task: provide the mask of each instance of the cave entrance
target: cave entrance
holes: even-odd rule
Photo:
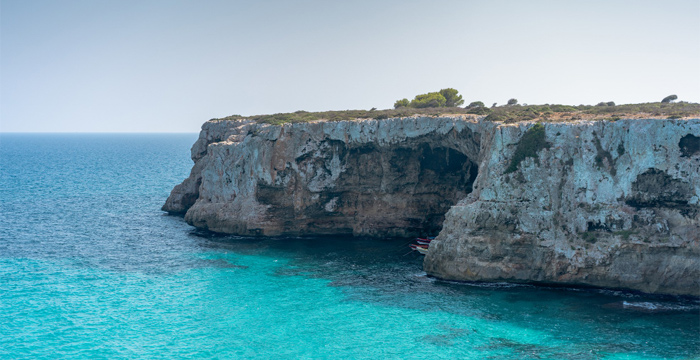
[[[361,147],[343,149],[342,156],[346,170],[337,181],[335,188],[340,191],[327,195],[333,198],[338,211],[353,218],[349,224],[356,235],[384,236],[400,236],[407,237],[436,235],[441,230],[445,215],[449,208],[465,197],[472,191],[472,187],[478,172],[478,165],[464,153],[448,146],[433,145],[429,142],[415,143],[410,146],[383,146],[365,145]]]
[[[444,135],[410,139],[399,144],[387,144],[367,143],[348,146],[346,142],[335,140],[326,140],[317,146],[324,151],[295,158],[295,165],[288,170],[276,173],[281,186],[258,184],[256,192],[257,202],[269,206],[267,213],[270,224],[274,224],[274,234],[348,235],[382,237],[408,237],[436,235],[441,229],[447,210],[470,193],[479,169],[475,161],[479,147],[471,132],[462,132],[449,137]]]
[[[442,147],[431,148],[427,145],[422,145],[420,153],[420,161],[421,171],[418,180],[417,190],[414,194],[418,203],[418,209],[427,209],[421,228],[427,235],[436,235],[441,230],[445,215],[449,208],[472,192],[474,182],[478,172],[478,166],[464,154],[454,149]]]

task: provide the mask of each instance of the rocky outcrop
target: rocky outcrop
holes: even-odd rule
[[[302,123],[276,126],[241,120],[207,121],[191,152],[195,163],[190,177],[174,189],[162,210],[184,214],[189,224],[214,231],[245,235],[352,234],[374,236],[410,236],[439,233],[425,258],[424,269],[432,276],[451,280],[559,283],[633,289],[651,293],[678,294],[700,296],[700,175],[700,120],[652,120],[585,121],[536,125],[532,123],[500,124],[457,116]]]
[[[192,225],[214,231],[246,235],[283,235],[346,234],[376,236],[410,236],[439,232],[447,209],[471,192],[476,175],[479,152],[479,133],[474,130],[484,126],[458,118],[415,118],[303,123],[274,126],[243,121],[211,121],[204,124],[200,137],[191,152],[195,165],[189,178],[175,188],[162,210],[174,213],[185,213],[185,219]]]
[[[621,120],[617,121],[580,122],[575,124],[547,124],[544,128],[546,145],[533,157],[524,159],[517,170],[510,173],[506,171],[517,152],[521,139],[534,124],[501,125],[490,136],[482,135],[481,151],[483,158],[473,192],[449,210],[440,236],[431,245],[423,266],[428,273],[440,278],[458,280],[560,283],[632,289],[650,293],[679,294],[700,296],[700,221],[699,217],[700,157],[692,140],[700,133],[700,122],[696,120]]]
[[[185,214],[195,203],[199,197],[199,191],[205,167],[209,162],[208,153],[208,146],[228,139],[241,141],[256,124],[252,121],[241,121],[232,122],[224,121],[212,121],[206,122],[203,126],[198,139],[191,149],[191,158],[195,163],[191,171],[190,176],[172,190],[162,209],[172,214]]]

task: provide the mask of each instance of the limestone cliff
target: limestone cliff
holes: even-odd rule
[[[211,121],[204,124],[200,137],[191,151],[195,165],[189,178],[175,188],[163,209],[173,213],[185,213],[185,219],[192,225],[214,231],[247,235],[347,234],[377,236],[410,236],[439,232],[447,209],[470,192],[476,175],[479,152],[479,133],[473,130],[484,126],[458,118],[406,118],[400,119],[302,123],[274,126],[246,121]]]
[[[439,237],[431,245],[423,266],[428,273],[444,279],[560,283],[634,289],[650,293],[700,295],[700,220],[699,216],[700,172],[700,122],[696,120],[619,120],[545,125],[546,148],[538,152],[538,158],[526,158],[515,172],[505,173],[523,135],[533,124],[503,125],[488,135],[482,134],[481,153],[483,157],[473,193],[450,209]]]
[[[376,236],[412,236],[440,232],[426,256],[424,266],[429,275],[454,280],[537,282],[573,284],[633,289],[653,293],[700,295],[700,176],[700,120],[652,120],[585,121],[545,124],[538,139],[528,137],[536,127],[534,123],[502,124],[456,116],[286,124],[275,126],[244,120],[212,121],[205,123],[191,153],[195,163],[190,177],[173,190],[163,209],[172,213],[184,213],[189,224],[214,231],[246,235],[350,234]]]

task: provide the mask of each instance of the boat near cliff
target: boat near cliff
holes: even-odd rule
[[[243,119],[206,121],[192,151],[193,167],[190,177],[174,188],[162,210],[183,215],[192,226],[217,232],[250,236],[301,235],[415,236],[439,232],[423,262],[428,275],[447,280],[567,284],[628,289],[657,294],[700,296],[700,119],[618,119],[504,123],[485,120],[483,116],[453,115],[292,123],[274,125]]]

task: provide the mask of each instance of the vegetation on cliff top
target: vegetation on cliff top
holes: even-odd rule
[[[212,119],[213,121],[222,120],[243,120],[241,119],[253,120],[257,122],[277,125],[287,123],[295,123],[322,120],[334,121],[364,119],[383,119],[401,117],[408,117],[416,115],[421,116],[439,116],[447,114],[467,114],[466,109],[457,107],[453,108],[405,108],[381,110],[351,110],[333,111],[315,112],[299,111],[292,113],[282,113],[267,115],[258,115],[245,117],[240,115],[234,115],[219,119]]]
[[[671,102],[671,96],[664,98],[662,102],[616,105],[613,101],[599,103],[595,105],[580,105],[576,106],[552,104],[536,105],[517,104],[517,99],[509,99],[509,105],[486,107],[482,101],[473,101],[467,107],[446,106],[463,104],[465,102],[456,90],[447,88],[438,92],[419,95],[411,102],[406,99],[398,100],[395,109],[377,110],[350,110],[315,112],[299,111],[291,113],[284,113],[248,116],[234,115],[211,121],[224,120],[251,120],[262,123],[275,124],[306,122],[318,120],[334,121],[364,119],[381,119],[416,116],[442,116],[447,115],[486,116],[485,120],[506,123],[513,123],[530,120],[544,122],[561,122],[581,120],[608,120],[613,121],[623,118],[663,118],[676,119],[688,117],[700,117],[700,104],[685,102]],[[437,103],[437,107],[423,107],[427,103]]]
[[[453,107],[457,107],[463,104],[464,102],[461,95],[459,95],[457,90],[452,88],[445,88],[447,89],[442,89],[438,92],[432,92],[424,94],[416,95],[414,99],[410,101],[406,98],[398,100],[394,103],[394,108],[397,109],[405,107],[418,108],[430,108]]]
[[[604,120],[617,120],[621,118],[669,118],[673,119],[700,115],[700,104],[683,102],[673,103],[658,102],[654,103],[629,104],[615,105],[613,101],[596,105],[581,105],[577,106],[561,105],[524,105],[502,106],[491,109],[485,120],[494,121],[501,121],[507,123],[512,123],[529,120],[546,121]]]

